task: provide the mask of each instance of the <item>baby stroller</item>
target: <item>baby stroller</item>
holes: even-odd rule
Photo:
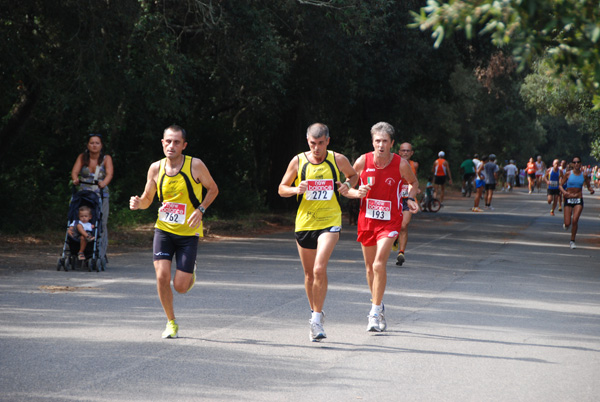
[[[106,262],[105,256],[99,256],[99,241],[103,235],[101,226],[102,218],[102,209],[103,193],[99,197],[95,192],[88,190],[77,191],[77,187],[73,186],[73,192],[69,206],[67,227],[62,254],[57,263],[57,271],[64,269],[65,271],[74,270],[79,267],[83,269],[87,268],[88,271],[104,271]],[[94,226],[93,231],[93,235],[94,239],[88,242],[84,251],[85,260],[79,260],[78,255],[80,243],[69,235],[69,224],[74,221],[76,227],[79,217],[79,208],[85,205],[91,209],[92,217],[90,221]],[[81,183],[85,184],[97,185],[98,181]]]

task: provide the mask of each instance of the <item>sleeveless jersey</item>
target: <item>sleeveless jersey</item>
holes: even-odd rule
[[[526,168],[527,174],[534,174],[536,170],[535,164],[533,162],[529,163],[528,161],[527,166],[527,170]]]
[[[542,175],[543,173],[543,163],[541,162],[537,162],[536,160],[535,165],[535,171],[537,175]]]
[[[200,204],[202,200],[202,185],[195,182],[191,171],[192,161],[192,157],[184,155],[184,162],[182,167],[176,175],[172,176],[168,176],[165,170],[166,158],[161,160],[159,170],[157,188],[158,197],[162,204],[159,209],[158,216],[155,227],[164,231],[183,236],[203,236],[203,225],[195,229],[190,228],[187,222],[188,218]]]
[[[414,162],[412,160],[408,160],[410,166],[412,170],[416,177],[417,173],[416,168]]]
[[[551,167],[548,172],[549,179],[548,182],[548,189],[553,189],[555,190],[559,188],[560,170],[554,171]]]
[[[378,227],[388,227],[394,230],[400,230],[402,222],[402,205],[400,193],[403,179],[400,173],[400,166],[401,158],[398,154],[393,154],[393,158],[390,164],[382,169],[377,168],[374,163],[374,156],[371,151],[365,155],[365,165],[360,177],[362,185],[371,184],[371,189],[361,201],[358,223],[358,231],[371,231]]]
[[[578,174],[580,175],[575,175],[573,171],[569,174],[569,176],[566,183],[566,188],[577,188],[582,189],[583,187],[584,181],[584,177],[583,173]]]
[[[332,227],[341,227],[342,223],[342,215],[339,200],[339,194],[335,182],[340,180],[340,172],[335,161],[334,151],[327,151],[327,155],[323,162],[319,164],[314,164],[309,161],[305,153],[298,154],[298,175],[295,182],[296,187],[303,181],[308,181],[308,187],[305,193],[296,197],[299,203],[295,223],[295,232],[304,231],[320,230]]]
[[[434,172],[435,176],[445,176],[447,175],[446,170],[446,166],[445,168],[444,163],[446,160],[442,158],[440,158],[435,161],[435,167]]]

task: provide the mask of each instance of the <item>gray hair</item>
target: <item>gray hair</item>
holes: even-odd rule
[[[324,136],[325,138],[329,138],[329,131],[328,127],[324,124],[320,123],[315,123],[311,125],[310,125],[307,130],[307,139],[310,135],[311,136],[316,139],[320,138]]]
[[[386,122],[379,122],[372,126],[371,131],[372,138],[375,133],[385,133],[389,135],[391,141],[393,141],[395,132],[394,127],[390,124]]]

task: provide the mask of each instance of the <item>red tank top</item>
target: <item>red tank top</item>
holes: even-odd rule
[[[362,185],[371,184],[371,189],[361,201],[360,211],[358,221],[358,231],[371,231],[376,227],[389,227],[399,231],[402,223],[402,206],[400,194],[402,183],[402,177],[400,173],[400,166],[401,158],[398,154],[393,154],[393,158],[390,164],[382,169],[376,167],[373,160],[373,153],[370,152],[365,155],[365,165],[360,177]]]

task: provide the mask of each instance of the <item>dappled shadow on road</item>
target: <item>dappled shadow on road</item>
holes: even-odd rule
[[[469,353],[462,353],[438,350],[418,349],[408,348],[378,344],[354,343],[334,341],[325,341],[317,343],[307,343],[306,345],[296,344],[284,344],[266,340],[246,339],[218,340],[212,339],[196,339],[205,342],[227,345],[243,345],[247,346],[252,345],[263,347],[270,349],[290,348],[304,350],[315,350],[313,349],[357,353],[355,352],[376,353],[370,357],[374,360],[377,353],[421,354],[440,355],[481,359],[489,359],[510,360],[551,364],[552,362],[542,359],[530,357],[515,357]],[[441,337],[436,335],[420,334],[415,334],[409,331],[385,331],[387,332],[371,335],[374,337],[389,337],[396,336],[417,335],[431,339],[443,340],[450,342],[456,341],[465,342],[484,342],[499,343],[505,345],[531,347],[553,347],[548,345],[525,344],[500,342],[488,340],[447,337]],[[579,351],[590,351],[599,352],[597,350],[582,348],[578,348]]]

